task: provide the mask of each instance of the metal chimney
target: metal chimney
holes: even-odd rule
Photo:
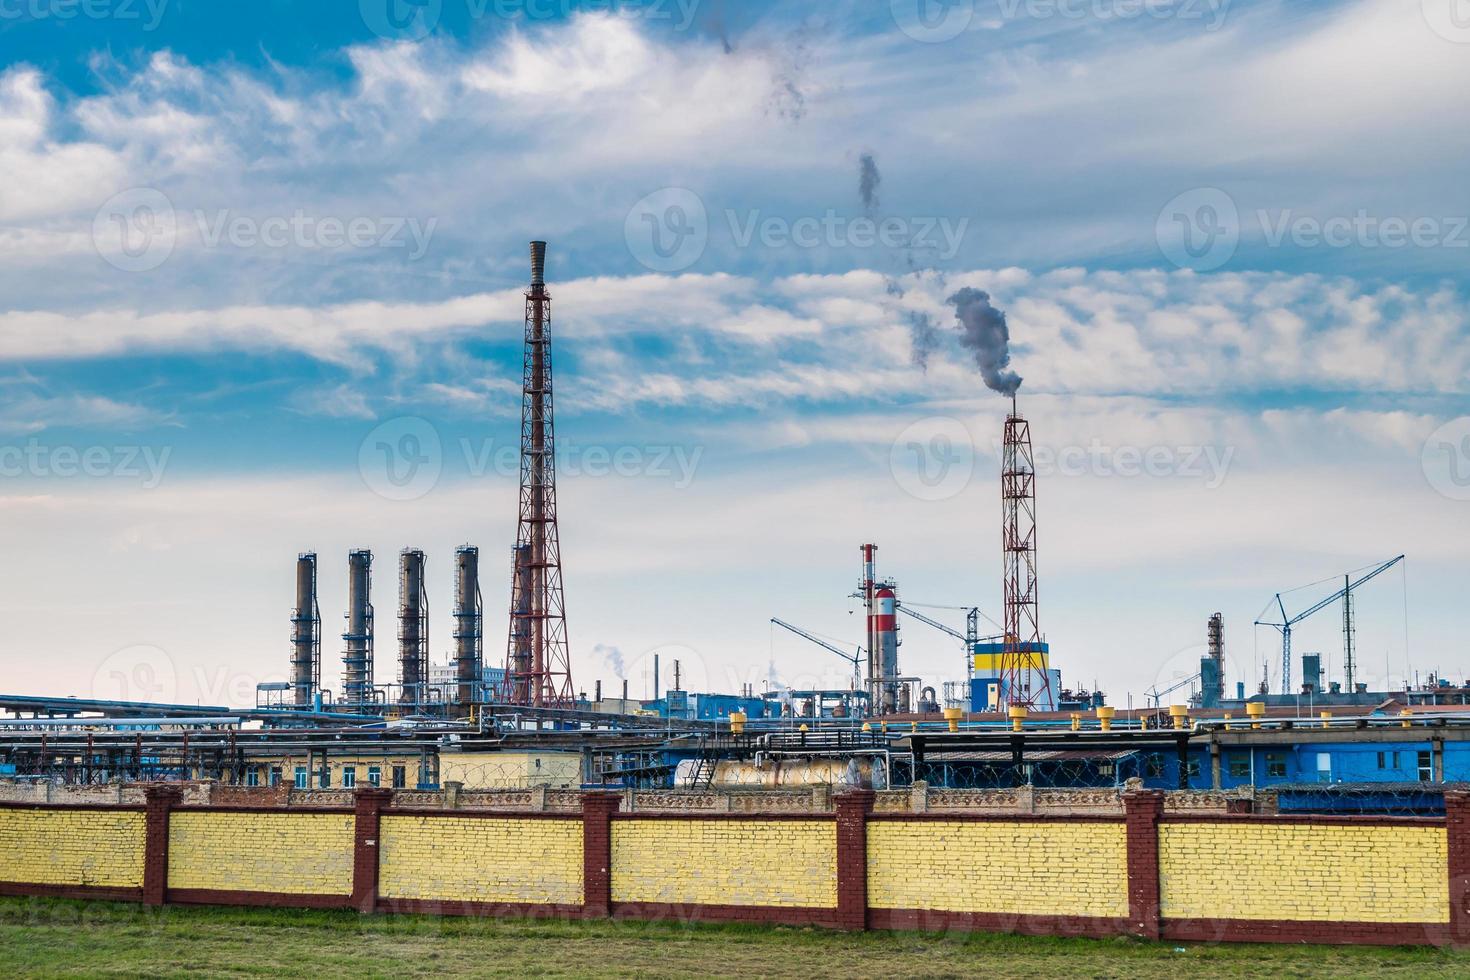
[[[320,684],[321,654],[321,620],[317,597],[317,557],[315,553],[301,553],[296,568],[296,602],[291,615],[291,653],[290,674],[294,705],[299,708],[310,708]]]
[[[530,243],[531,267],[531,285],[534,292],[539,292],[545,285],[544,277],[547,243],[543,241],[534,241]]]
[[[1223,640],[1224,630],[1222,613],[1217,612],[1209,617],[1207,628],[1207,646],[1208,656],[1215,664],[1215,688],[1213,692],[1217,703],[1224,698],[1225,684],[1223,653]]]
[[[348,573],[348,610],[346,614],[346,630],[342,636],[344,643],[342,701],[348,704],[363,704],[372,700],[373,688],[373,609],[370,599],[372,553],[367,550],[355,550],[349,554]]]
[[[454,642],[457,692],[456,701],[462,705],[470,705],[480,700],[483,669],[483,610],[478,575],[478,547],[466,545],[456,550],[455,571]]]
[[[400,586],[399,625],[401,703],[420,706],[428,701],[427,691],[429,648],[428,625],[428,601],[425,583],[425,555],[422,550],[404,549],[400,556]]]

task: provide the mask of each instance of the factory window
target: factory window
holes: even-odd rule
[[[1164,775],[1164,762],[1162,756],[1158,754],[1152,754],[1147,757],[1146,766],[1146,772],[1149,777],[1160,777]]]
[[[355,766],[344,766],[342,772],[342,784],[343,788],[350,789],[355,788],[356,782],[356,773]]]
[[[1277,753],[1266,753],[1266,773],[1268,778],[1284,778],[1287,774],[1287,767],[1284,755]]]
[[[1432,751],[1418,751],[1417,758],[1418,777],[1421,782],[1433,782]]]
[[[1247,779],[1251,777],[1251,764],[1248,756],[1236,753],[1231,755],[1228,761],[1228,771],[1231,778],[1238,779]]]
[[[372,766],[368,768],[368,782],[371,787],[376,788],[381,787],[381,769],[377,766]]]
[[[302,766],[296,766],[294,773],[294,784],[296,789],[303,790],[308,789],[308,771],[306,767]]]
[[[329,767],[324,764],[319,771],[318,786],[322,789],[330,788],[331,782],[331,772]]]
[[[249,767],[246,771],[246,785],[249,787],[258,787],[260,784],[260,773],[258,768],[254,767]]]
[[[1381,751],[1377,753],[1377,762],[1379,770],[1398,770],[1400,766],[1400,753],[1396,751],[1387,752]]]
[[[276,787],[280,785],[282,780],[282,770],[280,766],[271,766],[269,772],[269,786]]]
[[[402,789],[406,787],[406,767],[403,765],[396,765],[392,766],[391,781],[392,788],[398,789]]]
[[[1186,770],[1189,778],[1198,778],[1201,773],[1201,764],[1199,760],[1191,759],[1186,764]]]

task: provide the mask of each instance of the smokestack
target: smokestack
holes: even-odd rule
[[[372,553],[367,550],[355,550],[349,554],[347,627],[342,637],[344,644],[342,701],[348,704],[363,704],[371,701],[373,692],[373,609],[370,599]]]
[[[600,679],[595,681],[594,692],[594,701],[600,703],[602,699],[602,683]]]
[[[544,289],[545,281],[544,277],[547,243],[543,241],[534,241],[530,243],[531,267],[531,284],[533,292],[539,292]]]
[[[428,649],[428,604],[425,581],[425,555],[422,550],[404,549],[400,556],[399,585],[399,624],[401,704],[420,705],[427,701]]]
[[[315,553],[301,553],[296,568],[296,603],[291,616],[291,681],[294,705],[298,708],[307,709],[311,707],[316,692],[320,687],[321,649],[321,621],[317,598],[317,557]]]
[[[659,656],[656,652],[654,655],[653,674],[653,700],[658,700],[660,696],[659,690],[660,682],[660,665]]]
[[[1208,619],[1207,634],[1207,642],[1208,656],[1216,664],[1216,697],[1223,700],[1225,693],[1225,683],[1223,660],[1223,617],[1221,613],[1217,612]]]
[[[479,701],[483,670],[483,610],[478,577],[478,547],[466,545],[456,550],[455,571],[454,644],[458,703],[466,706]]]

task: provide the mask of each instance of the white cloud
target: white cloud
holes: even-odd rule
[[[66,142],[54,134],[56,109],[53,98],[43,89],[41,75],[28,67],[13,67],[0,73],[0,221],[33,220],[63,214],[77,207],[96,206],[107,196],[105,189],[121,175],[122,165],[116,154],[102,145],[84,141]],[[1,244],[26,245],[27,241],[16,241],[12,231]]]
[[[54,428],[111,429],[133,430],[153,427],[168,421],[167,415],[142,406],[95,395],[77,394],[50,396],[31,390],[0,399],[0,434],[31,434]]]

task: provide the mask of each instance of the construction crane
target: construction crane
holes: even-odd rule
[[[972,646],[976,639],[924,614],[913,609],[908,605],[901,602],[897,604],[898,611]],[[977,630],[977,621],[973,618],[969,620],[971,630]],[[978,609],[971,612],[978,613]]]
[[[1151,699],[1155,709],[1160,708],[1164,697],[1188,685],[1192,685],[1197,681],[1201,680],[1201,673],[1196,673],[1193,675],[1185,678],[1162,690],[1158,690],[1157,685],[1152,691],[1146,692],[1145,696]]]
[[[1352,591],[1404,560],[1405,555],[1400,555],[1373,568],[1354,582],[1349,575],[1344,576],[1344,587],[1294,616],[1287,615],[1281,593],[1276,593],[1275,602],[1281,614],[1281,622],[1257,620],[1254,625],[1275,627],[1282,635],[1282,694],[1291,694],[1291,636],[1294,626],[1340,599],[1344,601],[1344,630],[1346,689],[1349,694],[1355,692],[1354,630],[1352,616]]]
[[[965,653],[965,674],[967,678],[972,677],[974,648],[981,639],[978,634],[978,623],[981,613],[977,607],[933,607],[957,609],[966,613],[966,632],[962,633],[943,623],[913,609],[910,604],[900,602],[897,606],[898,611],[964,642]],[[986,637],[991,640],[1002,640],[1003,636]]]
[[[848,661],[853,665],[854,689],[856,691],[861,684],[860,664],[867,655],[861,646],[856,647],[856,653],[848,654],[844,649],[786,621],[773,617],[770,622],[785,629],[794,634],[824,648]]]

